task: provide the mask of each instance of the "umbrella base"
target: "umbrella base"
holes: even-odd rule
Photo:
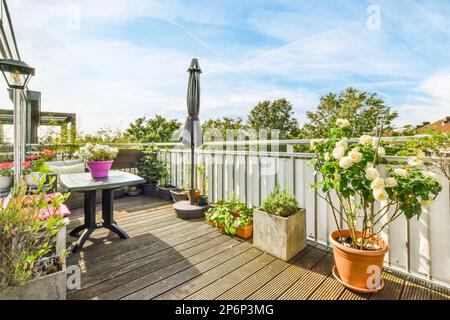
[[[191,206],[190,201],[179,201],[174,204],[173,207],[178,218],[185,219],[193,219],[204,218],[206,212],[210,207],[209,205],[205,206],[192,205]]]

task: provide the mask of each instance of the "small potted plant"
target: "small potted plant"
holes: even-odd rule
[[[170,193],[173,201],[176,202],[183,201],[188,199],[187,192],[187,190],[183,187],[179,187],[181,188],[176,188],[170,189]]]
[[[51,161],[54,157],[54,153],[50,150],[44,150],[40,153],[32,154],[27,156],[27,160],[22,163],[22,173],[24,177],[26,184],[31,187],[37,187],[38,183],[41,181],[45,182],[47,178],[47,174],[52,171],[46,164],[47,161]]]
[[[131,197],[133,197],[137,196],[141,194],[141,190],[137,187],[139,186],[130,186],[126,188],[126,194]]]
[[[201,182],[202,189],[201,190],[201,195],[199,196],[198,203],[199,206],[207,206],[208,204],[208,190],[207,186],[208,182],[207,169],[205,163],[202,163],[198,166],[197,170],[199,174]]]
[[[2,253],[0,257],[0,300],[64,300],[66,296],[67,276],[65,267],[66,247],[66,226],[68,222],[65,216],[68,212],[62,203],[67,199],[67,195],[57,194],[47,194],[47,190],[42,183],[39,183],[37,193],[32,196],[26,196],[26,186],[22,184],[13,188],[11,197],[3,200],[0,209],[0,225],[5,226],[0,233],[0,248]]]
[[[157,189],[157,185],[160,180],[163,173],[165,169],[165,165],[163,161],[157,158],[157,154],[150,148],[144,151],[144,156],[138,160],[137,166],[138,170],[138,175],[142,177],[146,181],[142,186],[144,194],[150,196],[155,196]]]
[[[381,278],[385,253],[388,251],[388,244],[380,236],[382,231],[391,223],[403,215],[410,219],[421,215],[423,207],[429,205],[442,189],[433,172],[425,170],[423,160],[417,157],[411,158],[407,164],[388,165],[385,157],[385,151],[381,145],[382,130],[378,128],[378,138],[363,134],[357,143],[349,143],[348,136],[351,132],[349,120],[338,119],[334,128],[331,129],[327,140],[313,140],[310,145],[316,156],[313,162],[316,171],[322,175],[321,181],[313,185],[314,190],[320,189],[324,195],[318,194],[330,205],[337,229],[328,236],[332,245],[336,266],[332,274],[348,288],[360,292],[375,292],[383,289],[383,282]],[[385,164],[386,177],[382,177],[377,168],[379,164]],[[372,210],[378,201],[380,209]],[[345,222],[345,228],[341,228],[340,221]]]
[[[188,200],[188,196],[190,185],[190,165],[186,165],[185,170],[186,168],[187,177],[189,178],[187,178],[182,186],[178,188],[174,188],[170,190],[171,195],[174,202],[176,202]]]
[[[223,200],[216,203],[206,212],[206,221],[211,224],[213,224],[217,227],[223,229],[224,232],[231,235],[235,235],[246,240],[252,236],[253,228],[253,209],[248,207],[237,199],[236,195],[233,193],[231,200]]]
[[[160,179],[158,184],[157,187],[158,196],[167,201],[168,201],[172,200],[171,191],[171,190],[175,188],[175,186],[171,185],[170,180],[170,173],[169,168],[168,168],[166,163],[163,163],[163,167],[160,175]]]
[[[187,177],[186,182],[183,188],[185,190],[188,200],[191,200],[191,167],[190,165],[186,165],[186,173]],[[197,203],[198,205],[198,201],[199,199],[201,194],[201,190],[197,188],[195,188],[194,191],[194,203]]]
[[[254,233],[253,242],[256,247],[272,255],[285,261],[289,260],[306,247],[306,217],[305,210],[299,208],[294,194],[286,189],[282,190],[277,185],[274,190],[270,193],[259,209],[255,209],[254,216]]]
[[[126,193],[126,192],[125,188],[119,188],[114,190],[113,191],[113,195],[114,199],[118,199],[123,198]]]
[[[81,147],[76,156],[83,158],[86,162],[89,169],[92,177],[95,179],[105,178],[108,177],[113,161],[116,157],[118,153],[118,149],[110,146],[106,145],[87,143],[85,146]]]
[[[0,190],[7,190],[11,186],[13,178],[14,173],[13,168],[13,164],[8,162],[6,162],[0,164]]]

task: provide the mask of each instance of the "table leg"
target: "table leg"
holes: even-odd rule
[[[72,251],[74,253],[76,253],[80,251],[84,245],[85,242],[90,236],[95,229],[84,229],[84,230],[74,247]]]
[[[69,232],[69,235],[74,237],[78,237],[80,232],[83,230],[87,228],[85,224],[81,225],[75,228]]]
[[[81,236],[74,247],[73,250],[74,253],[79,252],[82,248],[85,242],[89,237],[94,230],[98,228],[96,224],[96,191],[91,191],[85,192],[84,197],[84,224],[72,230],[69,234],[72,235],[77,235],[83,230],[84,230]]]
[[[129,237],[127,233],[119,227],[115,223],[113,219],[113,190],[102,190],[102,210],[103,226],[111,231],[115,233],[122,239],[128,239]]]

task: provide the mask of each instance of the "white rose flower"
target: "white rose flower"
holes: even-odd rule
[[[374,179],[371,184],[370,187],[375,190],[376,189],[383,189],[385,188],[385,184],[384,179],[377,177],[379,178]]]
[[[436,174],[430,171],[421,171],[422,175],[427,178],[432,178],[430,179],[436,180]]]
[[[402,168],[398,168],[394,169],[394,175],[400,177],[407,177],[408,175],[408,174],[407,170],[406,170]]]
[[[319,144],[323,143],[323,139],[313,139],[310,141],[310,145],[313,150],[318,144]]]
[[[330,156],[328,152],[324,154],[324,157],[325,161],[329,161],[330,160]]]
[[[372,181],[379,177],[380,175],[377,169],[372,167],[367,167],[365,173],[366,173],[365,176],[368,180]]]
[[[388,200],[389,197],[388,194],[385,189],[374,189],[373,191],[373,195],[376,200],[379,201],[383,201]]]
[[[380,146],[377,151],[378,156],[383,157],[384,157],[386,153],[384,148]]]
[[[333,159],[334,158],[338,160],[342,159],[345,153],[345,149],[340,147],[335,147],[332,152]]]
[[[412,167],[417,167],[423,165],[423,161],[418,157],[413,157],[408,160],[408,165]]]
[[[360,162],[362,157],[362,153],[361,153],[355,148],[349,152],[348,157],[350,157],[354,163],[356,163]]]
[[[340,159],[339,164],[341,168],[346,169],[350,168],[353,164],[353,162],[351,158],[349,157],[342,157],[344,158]]]
[[[397,185],[397,180],[395,178],[391,177],[390,177],[385,180],[386,186],[390,188],[398,186]]]
[[[373,140],[373,138],[371,136],[367,135],[362,135],[359,139],[359,143],[365,145],[367,145],[372,144]]]
[[[350,122],[346,119],[337,119],[336,122],[337,126],[341,128],[344,128],[350,126]]]
[[[336,143],[336,147],[345,148],[343,149],[347,148],[348,144],[347,142],[347,138],[345,138],[341,140]]]

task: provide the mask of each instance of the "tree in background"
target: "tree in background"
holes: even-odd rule
[[[300,130],[298,122],[294,117],[294,114],[292,104],[284,98],[272,101],[267,100],[260,102],[250,111],[247,123],[248,127],[257,131],[266,130],[269,132],[272,130],[279,130],[279,139],[289,139],[298,137]]]
[[[392,121],[399,116],[397,112],[391,111],[390,107],[386,106],[385,102],[374,93],[369,93],[350,87],[338,94],[330,93],[322,97],[316,111],[314,112],[307,112],[307,123],[303,126],[302,135],[306,138],[321,138],[326,137],[329,128],[333,126],[338,118],[348,119],[351,124],[351,130],[350,135],[354,137],[360,136],[363,134],[374,134],[378,124],[383,125],[383,131],[390,131]]]
[[[135,120],[126,130],[124,136],[131,141],[136,142],[146,143],[155,142],[170,142],[173,136],[174,132],[181,128],[181,123],[174,119],[168,120],[163,117],[157,114],[153,119],[148,119],[145,117],[140,117]]]
[[[223,140],[225,140],[227,135],[227,130],[246,130],[247,127],[242,118],[234,118],[224,117],[220,119],[209,119],[205,121],[202,125],[202,130],[203,134],[207,133],[209,130],[213,129],[218,130]]]

